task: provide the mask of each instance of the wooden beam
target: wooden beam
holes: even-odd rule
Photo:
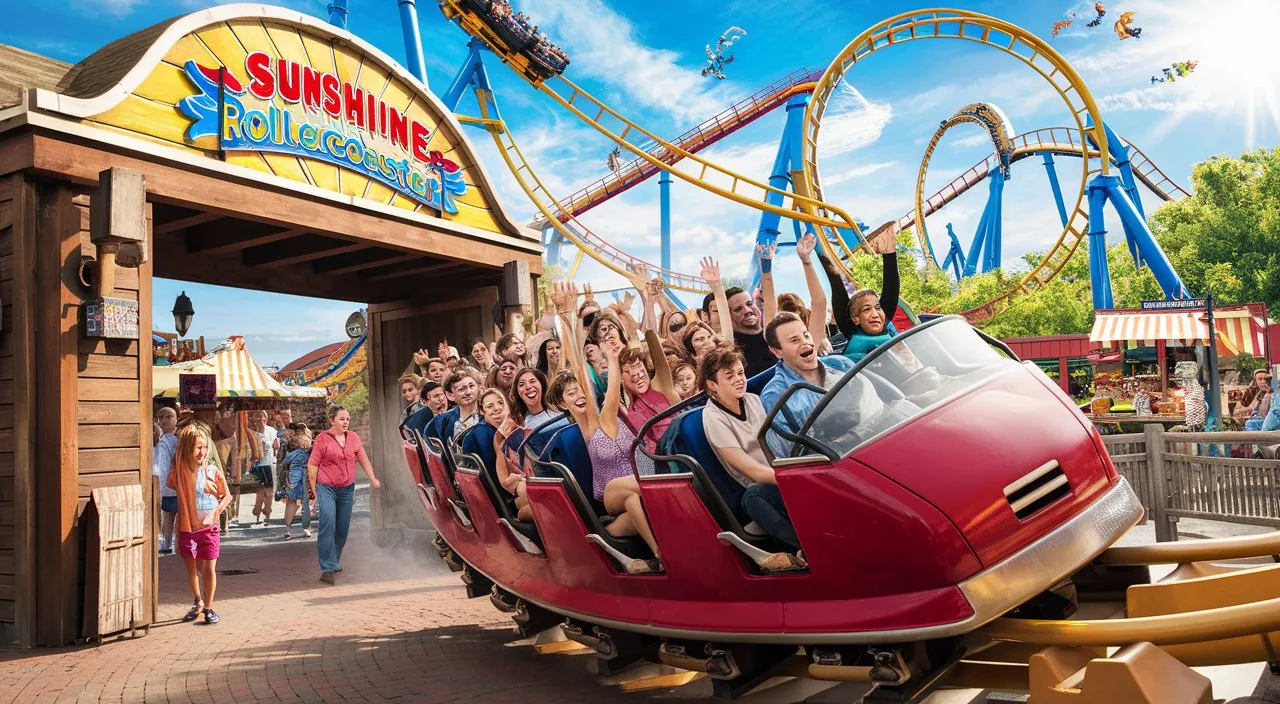
[[[541,248],[536,242],[525,240],[518,246],[450,230],[453,225],[446,217],[424,223],[396,217],[392,214],[360,209],[329,202],[254,181],[205,172],[186,164],[171,165],[137,156],[105,151],[90,145],[64,141],[55,135],[32,135],[31,157],[38,172],[70,178],[79,183],[96,184],[99,171],[114,166],[138,169],[146,175],[150,197],[154,201],[291,227],[408,251],[417,251],[444,259],[493,266],[517,258],[528,259],[531,273],[541,273]]]
[[[235,227],[209,228],[198,228],[188,232],[186,238],[187,251],[191,253],[216,254],[240,251],[249,248],[286,240],[304,234],[306,230],[296,229],[282,229],[265,224],[240,221]]]
[[[193,255],[187,252],[185,246],[179,239],[171,238],[154,238],[154,276],[193,282],[340,300],[365,301],[371,290],[369,284],[353,275],[340,276],[336,275],[315,276],[309,269],[279,269],[245,266],[237,254],[210,255],[206,254]]]
[[[278,242],[242,252],[242,261],[247,266],[265,266],[275,268],[313,261],[319,259],[338,256],[367,249],[373,246],[367,243],[328,243],[306,248],[292,242]]]
[[[37,466],[37,404],[26,402],[36,398],[36,342],[37,300],[33,279],[37,266],[35,235],[37,227],[38,194],[35,183],[25,182],[21,174],[7,178],[13,190],[15,283],[11,333],[4,337],[13,342],[15,365],[14,384],[15,398],[25,402],[14,406],[16,544],[15,607],[16,646],[26,649],[36,644],[36,540],[35,535]]]
[[[226,216],[218,213],[205,212],[200,213],[155,225],[153,234],[157,235],[161,235],[182,230],[221,219]]]
[[[58,646],[73,642],[81,630],[76,614],[81,596],[78,586],[78,541],[75,531],[78,468],[77,409],[77,362],[80,300],[68,285],[75,278],[80,244],[80,214],[72,202],[73,193],[69,183],[55,182],[39,187],[39,208],[36,226],[36,343],[41,352],[36,362],[35,397],[17,400],[17,406],[36,405],[36,437],[35,526],[38,567],[37,574],[36,632],[38,645]]]
[[[372,275],[364,277],[371,281],[385,280],[452,269],[462,267],[465,265],[454,263],[445,263],[422,266],[420,266]]]
[[[378,254],[383,256],[375,257],[365,257],[360,261],[352,262],[352,258],[344,257],[331,262],[323,261],[318,261],[313,264],[313,271],[317,274],[350,274],[374,268],[427,258],[419,253],[400,253],[381,251],[371,251],[370,254]]]

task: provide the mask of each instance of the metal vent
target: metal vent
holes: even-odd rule
[[[1056,460],[1052,459],[1004,488],[1004,493],[1017,518],[1024,520],[1071,492],[1069,482]]]

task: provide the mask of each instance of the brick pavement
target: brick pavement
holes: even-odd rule
[[[213,627],[179,622],[191,602],[180,558],[162,558],[160,621],[147,635],[83,648],[46,649],[25,653],[0,653],[0,702],[276,702],[556,702],[644,702],[648,697],[603,687],[587,672],[585,656],[539,656],[527,647],[505,647],[515,639],[508,619],[484,599],[466,600],[460,580],[437,559],[381,551],[363,534],[352,532],[337,586],[319,584],[313,540],[224,546],[218,570],[255,570],[247,575],[220,576],[215,606],[223,621]]]

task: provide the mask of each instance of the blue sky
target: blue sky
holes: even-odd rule
[[[1192,165],[1210,156],[1279,144],[1280,72],[1270,31],[1280,21],[1280,3],[1263,0],[1134,0],[1112,4],[1101,28],[1086,29],[1092,3],[994,0],[987,2],[955,2],[955,6],[998,16],[1048,38],[1050,25],[1073,9],[1083,18],[1052,43],[1081,74],[1113,129],[1140,147],[1175,180],[1187,186]],[[858,0],[801,3],[776,0],[686,0],[679,2],[580,0],[515,0],[574,59],[567,75],[655,133],[672,137],[795,68],[823,68],[860,30],[887,16],[919,7],[905,2]],[[1018,132],[1066,124],[1067,111],[1048,85],[1024,65],[990,48],[954,41],[926,41],[882,51],[856,66],[828,114],[843,114],[839,129],[825,127],[818,153],[828,199],[868,224],[902,215],[910,207],[919,158],[938,124],[966,103],[989,101],[1001,106]],[[156,282],[156,321],[167,321],[174,294],[185,288],[199,310],[192,333],[214,338],[236,333],[246,335],[259,361],[284,363],[314,347],[343,338],[341,323],[357,305],[239,291],[179,282]],[[553,193],[563,195],[602,175],[611,143],[523,83],[495,60],[488,64],[504,115],[525,153]],[[173,15],[215,4],[197,0],[70,0],[54,3],[25,3],[0,26],[0,41],[76,62],[104,43]],[[745,272],[760,215],[677,181],[673,188],[674,268],[693,271],[698,257],[714,252],[729,273]],[[1006,262],[1051,243],[1060,230],[1039,159],[1020,162],[1003,194]],[[587,226],[641,258],[658,261],[658,194],[655,180],[582,216]],[[713,160],[762,180],[767,177],[784,118],[779,110],[704,153]],[[466,37],[428,1],[418,4],[430,85],[441,92],[466,53]],[[351,30],[397,59],[404,55],[395,0],[351,0]],[[934,154],[925,190],[931,192],[987,155],[977,127],[965,126],[951,131]],[[704,46],[731,24],[746,29],[725,82],[700,77]],[[967,245],[985,203],[985,187],[970,192],[927,221],[936,235],[950,222]],[[482,132],[470,132],[509,209],[523,220],[534,214]],[[1148,85],[1160,68],[1186,58],[1200,63],[1197,73],[1174,84]],[[1119,41],[1109,27],[1122,11],[1135,11],[1143,39]],[[604,288],[622,281],[591,262],[578,275]],[[1061,158],[1057,167],[1066,191],[1079,182],[1079,161]],[[780,290],[799,290],[798,266],[779,265]],[[288,0],[287,5],[318,16],[327,15],[321,0]],[[1159,204],[1144,192],[1148,212]],[[466,98],[458,111],[475,112]]]

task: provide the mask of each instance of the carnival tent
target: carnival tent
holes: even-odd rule
[[[287,387],[279,383],[255,363],[246,348],[242,337],[235,336],[218,346],[213,353],[199,360],[153,367],[153,391],[157,398],[177,399],[179,395],[179,375],[184,374],[216,374],[217,398],[325,398],[326,389],[296,386]]]
[[[1094,324],[1089,337],[1090,341],[1105,343],[1111,348],[1120,343],[1128,347],[1155,347],[1158,340],[1188,346],[1198,340],[1208,342],[1209,334],[1206,310],[1168,311],[1104,310],[1096,311]],[[1214,316],[1218,354],[1232,356],[1242,353],[1265,358],[1267,325],[1265,307],[1260,304],[1252,304],[1245,306],[1215,307]]]

